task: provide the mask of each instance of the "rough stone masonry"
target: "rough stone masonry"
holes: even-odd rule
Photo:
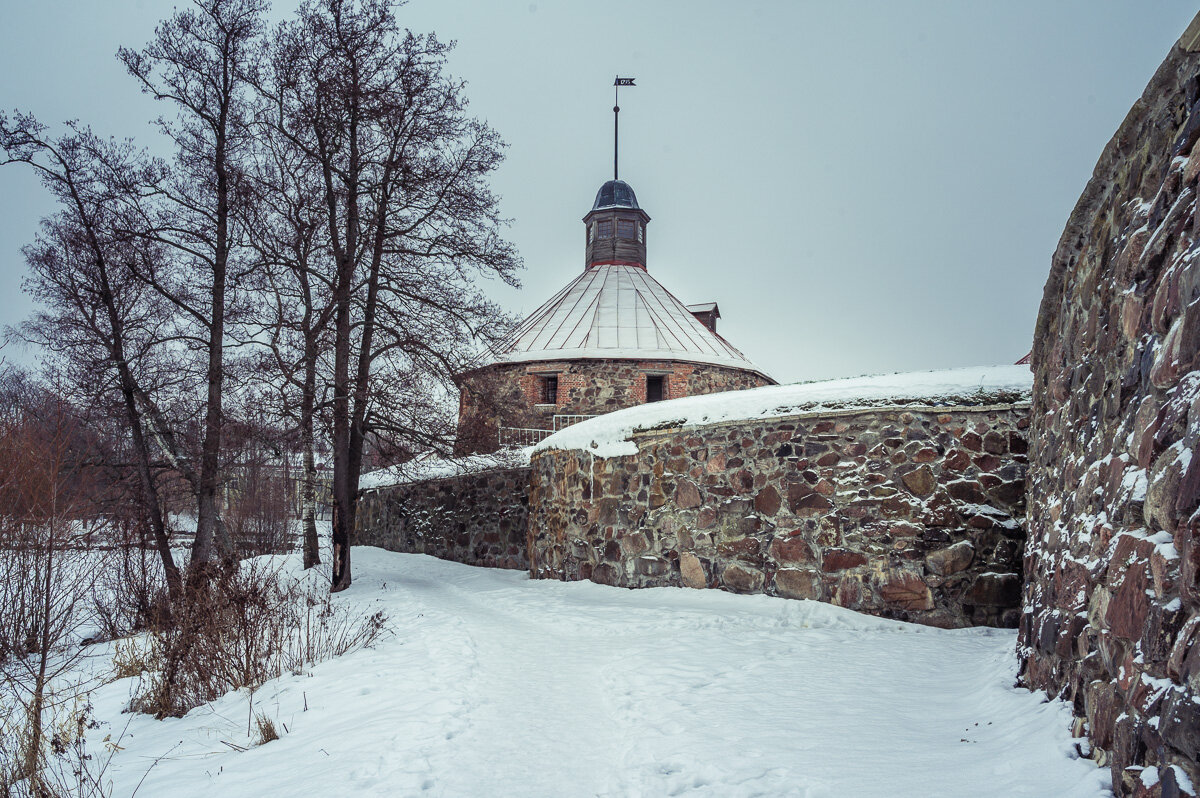
[[[943,627],[1016,624],[1021,584],[1027,403],[972,407],[863,408],[636,433],[637,454],[604,459],[580,450],[551,450],[534,454],[531,473],[529,552],[533,577],[584,580],[628,587],[671,585],[826,601],[864,612]]]
[[[526,537],[529,471],[528,467],[491,468],[437,479],[425,479],[365,490],[360,499],[354,544],[377,546],[391,551],[424,554],[477,566],[523,569],[529,568],[525,548]]]
[[[1200,220],[1196,210],[1200,167],[1200,15],[1166,59],[1105,150],[1064,231],[1052,263],[1035,333],[1028,539],[1025,555],[1026,586],[1019,638],[1024,684],[1073,701],[1077,734],[1089,737],[1095,760],[1111,767],[1114,789],[1119,795],[1160,796],[1194,795],[1200,778],[1200,462],[1194,455],[1200,432]]]

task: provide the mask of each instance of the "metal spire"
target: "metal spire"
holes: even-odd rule
[[[618,99],[619,87],[624,86],[635,86],[634,78],[623,78],[616,75],[614,83],[614,174],[614,180],[618,180],[618,169],[619,113],[620,109]]]

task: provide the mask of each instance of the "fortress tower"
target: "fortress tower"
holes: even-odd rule
[[[640,207],[631,185],[618,179],[618,104],[614,102],[614,178],[601,186],[590,211],[583,218],[585,229],[584,271],[541,306],[494,350],[457,378],[460,400],[456,454],[487,452],[505,445],[532,445],[554,431],[583,419],[647,402],[776,384],[715,330],[719,312],[716,302],[685,306],[651,276],[647,269],[647,228],[651,217]],[[621,87],[634,85],[633,78],[615,78],[614,97]]]
[[[647,226],[650,221],[629,183],[615,179],[602,184],[590,211],[585,215],[585,270],[530,315],[499,347],[459,377],[460,405],[457,454],[490,451],[501,445],[527,445],[574,421],[647,402],[776,384],[716,331],[717,303],[686,306],[653,278],[647,270]]]

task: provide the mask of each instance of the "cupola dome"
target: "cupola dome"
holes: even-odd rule
[[[610,180],[603,184],[598,192],[592,209],[593,211],[610,208],[630,208],[635,209],[639,208],[635,194],[631,186],[623,180]]]
[[[646,265],[646,227],[651,218],[639,206],[634,191],[628,183],[616,179],[605,182],[597,193],[593,206],[583,219],[585,226],[585,270],[600,265],[619,264],[636,266],[644,269]]]

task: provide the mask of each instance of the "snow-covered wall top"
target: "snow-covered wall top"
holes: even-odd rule
[[[628,456],[638,451],[631,439],[636,432],[836,410],[915,405],[973,406],[996,403],[1016,403],[1028,401],[1033,377],[1027,366],[992,366],[871,376],[768,387],[683,398],[625,409],[577,424],[552,435],[536,446],[533,451],[583,449],[601,457]]]
[[[531,448],[501,450],[493,454],[478,455],[456,458],[433,458],[410,462],[370,472],[360,477],[360,490],[367,490],[422,481],[441,479],[499,469],[517,468],[529,465]]]
[[[1019,619],[1028,403],[954,407],[912,404],[749,419],[699,427],[673,428],[635,436],[638,452],[632,456],[600,458],[578,449],[539,451],[530,470],[529,551],[531,574],[537,578],[584,579],[625,587],[682,586],[827,601],[858,610],[936,626],[1015,625]]]

